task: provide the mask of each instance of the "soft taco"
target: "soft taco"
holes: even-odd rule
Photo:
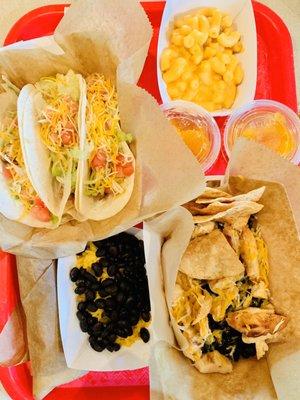
[[[93,220],[103,220],[116,214],[125,207],[131,196],[134,184],[135,168],[135,159],[128,145],[132,140],[132,136],[121,130],[116,89],[112,82],[100,74],[96,73],[86,77],[86,98],[87,102],[85,116],[85,123],[81,135],[81,151],[85,156],[80,162],[78,192],[76,198],[76,207],[80,213]]]
[[[54,228],[58,225],[58,217],[48,209],[34,187],[28,176],[22,153],[19,132],[19,126],[22,120],[22,116],[17,111],[17,94],[10,90],[0,95],[0,190],[1,194],[0,199],[0,212],[7,218],[18,221],[33,227]],[[35,168],[39,169],[39,164],[36,164]]]
[[[35,85],[29,84],[22,88],[18,101],[18,109],[22,116],[21,133],[21,139],[23,154],[30,178],[37,191],[50,211],[60,218],[65,210],[66,204],[69,198],[73,205],[77,182],[80,139],[80,134],[85,106],[83,102],[85,90],[85,82],[82,76],[70,70],[66,75],[59,74],[55,76],[42,78]],[[73,215],[77,214],[74,209]]]

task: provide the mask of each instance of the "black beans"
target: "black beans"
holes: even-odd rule
[[[79,320],[79,321],[86,320],[85,314],[81,311],[77,311],[76,315]]]
[[[87,289],[85,292],[86,300],[88,301],[92,301],[94,300],[96,295],[94,291],[90,289]]]
[[[107,289],[109,286],[114,285],[114,280],[110,278],[106,278],[108,279],[103,280],[101,283],[102,288]]]
[[[81,266],[73,268],[70,272],[70,278],[76,285],[75,293],[84,296],[77,306],[77,316],[79,320],[81,329],[89,334],[89,341],[91,346],[95,351],[100,352],[106,349],[111,352],[120,350],[121,344],[117,342],[133,335],[134,330],[145,343],[149,341],[150,337],[149,331],[143,327],[137,333],[136,326],[141,320],[146,324],[151,320],[149,296],[143,242],[125,232],[117,235],[94,243],[97,248],[96,255],[99,259],[88,268]],[[100,309],[97,319],[91,314]],[[85,261],[83,252],[80,260]]]
[[[113,277],[115,275],[116,271],[116,267],[115,265],[111,265],[107,268],[107,272],[110,277]]]
[[[98,352],[102,352],[105,348],[105,345],[102,343],[95,340],[91,337],[90,336],[89,341],[91,346],[94,350]]]
[[[83,332],[87,332],[88,328],[88,325],[86,321],[85,320],[81,320],[83,321],[80,321],[80,327],[82,331]]]
[[[86,289],[86,287],[82,286],[78,286],[74,291],[76,294],[81,295],[85,293]]]
[[[98,322],[93,326],[92,331],[93,329],[93,333],[98,334],[102,333],[103,329],[103,324],[100,322]]]
[[[98,309],[104,309],[105,307],[105,300],[103,299],[97,299],[96,298],[95,303]]]
[[[80,311],[84,311],[86,309],[87,303],[85,302],[79,302],[77,306],[77,309]]]
[[[93,275],[87,271],[83,271],[81,274],[81,275],[84,279],[93,283],[97,283],[97,278]]]
[[[89,302],[87,302],[86,309],[87,310],[91,312],[94,312],[98,310],[98,308],[96,304],[94,303],[96,302],[91,301]]]
[[[119,291],[116,295],[115,298],[116,302],[119,303],[123,303],[123,302],[125,298],[124,294],[122,294],[124,293]]]
[[[76,282],[78,280],[80,273],[79,269],[75,267],[71,269],[70,274],[70,278],[72,282]]]
[[[146,322],[149,322],[151,318],[151,316],[149,312],[143,312],[141,315],[142,319]]]
[[[103,268],[101,264],[98,262],[93,264],[92,265],[92,269],[96,277],[100,277],[101,276],[103,272]]]
[[[146,343],[149,341],[150,337],[149,331],[145,328],[141,328],[140,333],[139,333],[141,338],[145,344]]]
[[[120,345],[119,343],[114,343],[114,351],[119,351],[121,346]]]

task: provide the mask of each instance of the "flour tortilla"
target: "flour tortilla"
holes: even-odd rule
[[[257,189],[255,189],[247,193],[234,196],[230,195],[214,198],[209,198],[209,199],[204,196],[201,195],[196,201],[197,204],[208,204],[216,202],[224,203],[228,203],[240,201],[249,201],[258,202],[262,196],[265,190],[265,186],[262,187]]]
[[[57,225],[52,222],[43,222],[33,218],[30,214],[26,213],[23,204],[12,196],[3,173],[3,165],[0,160],[0,212],[7,218],[13,220],[18,221],[30,226],[38,228],[55,228]],[[0,120],[4,119],[6,115],[9,111],[17,112],[17,106],[18,96],[12,91],[0,94]],[[20,125],[22,121],[22,117],[18,109],[18,125]],[[23,173],[27,174],[26,169]]]
[[[244,267],[235,252],[231,247],[223,234],[220,230],[217,229],[206,235],[196,237],[191,241],[181,259],[179,270],[184,273],[193,278],[206,280],[219,279],[227,277],[236,276],[244,272]]]
[[[85,183],[88,178],[89,172],[89,158],[94,149],[94,146],[90,146],[87,142],[87,126],[85,122],[86,118],[86,111],[88,106],[86,93],[86,89],[85,89],[82,101],[84,112],[83,116],[84,121],[80,135],[80,147],[81,153],[85,155],[79,160],[79,167],[78,184],[76,190],[76,195],[75,206],[79,213],[89,219],[98,221],[112,217],[122,210],[126,205],[130,199],[134,187],[135,173],[130,176],[125,178],[124,183],[124,192],[118,195],[108,195],[102,199],[98,199],[95,197],[85,195],[84,191]],[[121,145],[121,149],[123,154],[133,159],[133,166],[135,171],[135,159],[127,143],[123,142]]]
[[[21,117],[20,134],[22,148],[24,159],[30,179],[39,196],[51,212],[60,220],[71,192],[71,180],[72,158],[70,157],[68,169],[63,184],[59,184],[57,180],[52,175],[50,168],[50,162],[49,151],[42,141],[39,135],[39,127],[38,118],[41,111],[46,107],[46,103],[41,94],[33,85],[28,84],[21,90],[18,101],[18,111]],[[82,98],[85,91],[85,82],[82,76],[77,74],[79,82],[81,96],[79,101],[78,124],[79,137],[82,126],[84,110],[82,104]]]
[[[129,201],[133,191],[135,175],[134,173],[125,179],[125,188],[124,192],[116,196],[110,195],[100,200],[91,196],[86,196],[84,193],[84,183],[88,177],[89,167],[88,159],[90,154],[88,153],[85,160],[81,160],[79,167],[80,171],[79,176],[78,195],[77,193],[78,202],[76,202],[76,207],[80,213],[90,220],[103,220],[112,217],[123,209]],[[121,145],[122,153],[133,158],[133,166],[135,170],[135,160],[131,151],[126,142]],[[81,139],[84,144],[86,143],[85,135],[84,133]]]
[[[248,201],[241,201],[232,207],[224,211],[217,212],[211,215],[199,215],[193,216],[194,223],[202,223],[210,221],[217,221],[226,222],[233,225],[237,229],[239,229],[245,225],[246,225],[250,215],[257,213],[263,208],[263,205],[254,202]],[[240,220],[242,222],[240,225]]]

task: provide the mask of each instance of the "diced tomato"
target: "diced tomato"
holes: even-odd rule
[[[35,197],[34,200],[34,204],[40,207],[44,207],[44,208],[46,207],[44,203],[39,197]]]
[[[13,176],[12,175],[11,171],[4,165],[3,166],[3,175],[5,179],[10,180],[11,180]]]
[[[51,214],[50,212],[42,201],[41,199],[37,198],[35,200],[35,204],[32,208],[31,211],[31,215],[36,219],[42,222],[49,222],[51,219]]]
[[[119,154],[117,157],[117,161],[118,161],[116,168],[117,173],[117,177],[123,178],[124,177],[128,177],[132,175],[134,171],[133,162],[125,162],[125,159],[123,155]]]
[[[99,169],[105,167],[107,160],[106,154],[101,150],[98,150],[91,163],[91,168],[94,169]]]
[[[117,162],[119,164],[124,164],[125,160],[125,158],[122,154],[118,154],[117,158],[116,156]]]
[[[61,132],[61,138],[63,145],[70,145],[72,143],[72,139],[73,135],[71,130],[67,129],[63,129]]]
[[[123,166],[123,172],[124,176],[128,177],[132,175],[134,171],[133,163],[131,162],[128,163]]]

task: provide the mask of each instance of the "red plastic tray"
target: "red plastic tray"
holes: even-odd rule
[[[263,98],[277,100],[297,111],[297,103],[292,43],[288,29],[278,15],[267,7],[257,2],[253,2],[257,28],[258,44],[258,77],[256,93],[256,98]],[[84,377],[66,385],[61,386],[52,391],[46,398],[47,400],[92,399],[111,400],[118,399],[135,400],[149,399],[149,392],[148,369],[145,368],[134,372],[127,371],[114,373],[89,373]],[[6,45],[22,40],[26,40],[52,34],[63,15],[65,4],[59,4],[42,7],[31,11],[19,20],[12,28],[5,41]],[[139,84],[147,90],[161,103],[157,82],[156,71],[156,53],[159,29],[164,5],[163,1],[147,2],[142,4],[152,24],[154,32],[145,66]],[[0,264],[2,280],[0,287],[0,332],[19,299],[17,277],[14,257],[0,252]],[[27,365],[23,364],[16,367],[0,368],[0,380],[13,400],[32,400],[31,377]],[[223,148],[217,161],[207,174],[220,175],[224,173],[227,162]],[[222,130],[227,118],[218,118],[218,123]]]

